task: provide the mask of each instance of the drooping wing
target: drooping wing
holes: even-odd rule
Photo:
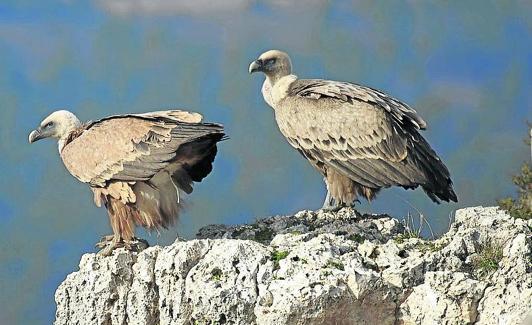
[[[318,161],[340,172],[363,186],[375,189],[395,185],[411,188],[421,185],[428,188],[449,187],[451,183],[448,172],[435,153],[417,131],[427,124],[409,107],[379,92],[352,84],[322,80],[298,80],[291,85],[287,98],[282,102],[283,108],[276,111],[276,117],[281,130],[291,144],[309,159]]]
[[[206,123],[199,123],[201,116],[179,111],[162,111],[143,114],[134,114],[108,117],[90,124],[82,134],[65,146],[61,153],[62,158],[68,170],[81,181],[96,186],[102,186],[109,180],[133,181],[148,180],[175,160],[177,152],[188,144],[206,137],[216,137],[218,142],[224,135],[222,126],[218,124]],[[195,123],[183,122],[187,119]]]
[[[376,107],[379,107],[389,113],[392,118],[398,123],[404,126],[412,126],[417,129],[426,129],[426,123],[417,113],[417,112],[406,104],[378,90],[371,88],[351,83],[317,79],[304,79],[300,80],[296,80],[291,86],[289,95],[318,99],[323,98],[334,98],[346,102],[358,101],[367,103]]]

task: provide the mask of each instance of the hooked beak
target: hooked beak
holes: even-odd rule
[[[29,135],[29,142],[30,144],[39,140],[48,137],[44,134],[43,133],[41,127],[40,127],[35,130],[32,131]]]
[[[263,62],[261,59],[257,59],[250,64],[249,69],[249,73],[251,74],[258,71],[263,71]]]

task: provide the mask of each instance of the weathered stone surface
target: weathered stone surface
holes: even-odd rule
[[[119,250],[109,257],[86,253],[81,259],[80,270],[69,275],[56,292],[57,311],[55,324],[375,324],[519,324],[532,309],[532,224],[512,218],[496,208],[477,207],[459,210],[449,232],[436,241],[426,241],[407,234],[402,223],[386,216],[358,215],[353,209],[345,208],[335,213],[303,211],[291,216],[266,218],[250,225],[234,226],[213,225],[201,229],[196,240],[178,241],[167,247],[151,247],[137,254]],[[487,246],[494,248],[497,259],[493,261],[486,259]]]
[[[478,315],[477,310],[479,301],[483,296],[487,283],[478,281],[471,278],[468,274],[460,272],[440,271],[435,272],[427,272],[425,275],[424,283],[413,288],[413,291],[401,306],[401,310],[404,316],[400,319],[405,323],[418,324],[469,324],[475,322]]]

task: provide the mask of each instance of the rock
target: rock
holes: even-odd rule
[[[401,319],[404,323],[419,324],[470,324],[476,321],[478,314],[478,304],[484,293],[487,283],[471,279],[469,274],[459,272],[441,271],[435,272],[427,272],[425,275],[424,283],[413,288],[413,292],[407,298],[400,308],[402,316]]]
[[[387,216],[360,215],[353,209],[345,208],[336,212],[302,211],[292,216],[277,216],[260,220],[253,224],[234,226],[215,225],[202,228],[196,240],[178,241],[167,247],[151,247],[139,253],[118,250],[108,257],[85,253],[81,260],[78,271],[69,275],[56,291],[57,312],[55,324],[377,324],[520,324],[532,309],[532,247],[531,228],[528,222],[512,218],[497,208],[476,207],[459,210],[448,233],[434,241],[426,241],[406,233],[402,223]]]

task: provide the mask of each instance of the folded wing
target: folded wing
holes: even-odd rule
[[[396,185],[408,188],[414,188],[420,185],[434,201],[445,200],[456,200],[448,170],[429,145],[417,131],[426,127],[426,123],[408,106],[374,89],[348,83],[323,80],[297,80],[291,84],[285,104],[291,107],[287,116],[279,123],[281,130],[291,144],[310,160],[336,170],[361,185],[373,190]]]

